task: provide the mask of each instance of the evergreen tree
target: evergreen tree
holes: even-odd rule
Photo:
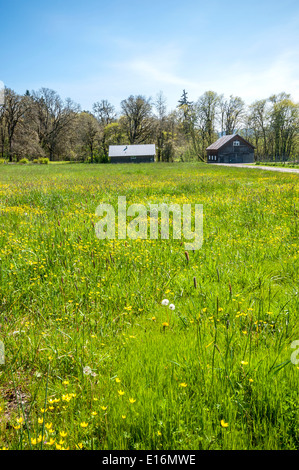
[[[192,104],[192,102],[188,101],[188,96],[187,98],[188,93],[187,93],[184,88],[183,93],[179,101],[178,100],[178,104],[179,102],[178,107],[184,106],[182,105],[191,106]]]

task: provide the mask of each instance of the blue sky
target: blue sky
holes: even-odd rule
[[[82,109],[91,110],[94,102],[105,98],[118,109],[121,100],[132,94],[155,98],[158,92],[162,91],[167,99],[168,109],[174,109],[184,89],[188,92],[189,99],[195,101],[208,89],[227,96],[231,94],[240,96],[249,104],[254,101],[284,91],[289,92],[294,100],[299,101],[299,0],[253,0],[246,2],[231,0],[180,0],[128,0],[42,1],[0,0],[1,28],[0,79],[8,87],[22,94],[27,90],[37,90],[42,87],[54,89],[64,98],[69,97],[81,105]]]

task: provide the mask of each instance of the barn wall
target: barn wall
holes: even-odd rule
[[[149,163],[154,162],[154,156],[150,156],[146,155],[147,156],[138,156],[134,157],[128,156],[110,157],[111,164],[112,163]]]
[[[216,151],[210,150],[208,151],[208,155],[217,155],[217,161],[211,161],[210,162],[208,158],[208,163],[254,163],[254,149],[240,140],[240,146],[233,146],[233,141],[231,141],[221,148]]]
[[[218,151],[218,157],[219,163],[254,163],[254,150],[249,146],[244,143],[240,140],[240,146],[234,146],[232,141],[220,149]]]

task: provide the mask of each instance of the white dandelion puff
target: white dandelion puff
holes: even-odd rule
[[[83,374],[87,375],[91,374],[92,371],[90,367],[89,366],[85,366],[83,369]]]
[[[174,304],[170,304],[169,307],[172,311],[173,310],[175,309],[175,305]]]
[[[161,304],[164,306],[167,306],[169,304],[169,300],[167,299],[163,299],[165,300],[162,300]]]

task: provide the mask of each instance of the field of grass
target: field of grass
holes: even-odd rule
[[[0,449],[145,449],[150,450],[227,449],[299,449],[299,415],[298,402],[299,364],[291,359],[293,342],[299,339],[298,316],[298,176],[251,169],[219,167],[199,164],[79,165],[1,165],[0,170],[0,338],[5,348],[5,363],[0,366]],[[100,240],[95,236],[96,208],[102,201],[117,206],[117,196],[126,196],[128,203],[153,203],[204,204],[203,247],[186,255],[183,240]],[[161,304],[163,298],[175,305],[175,311]]]

